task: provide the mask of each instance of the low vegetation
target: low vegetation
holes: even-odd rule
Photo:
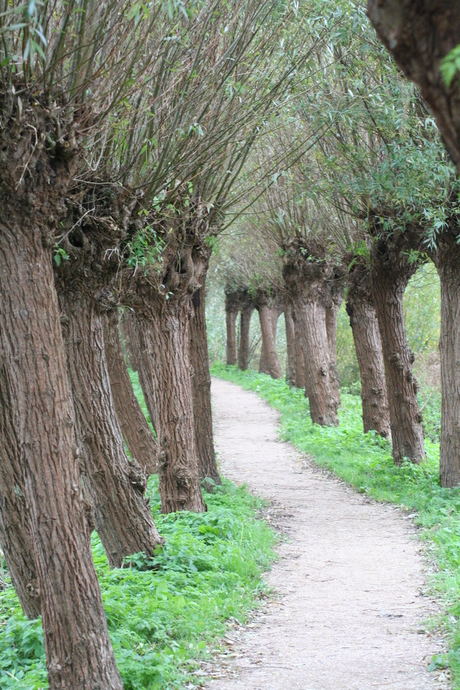
[[[98,536],[93,534],[93,553],[115,656],[126,690],[148,689],[153,690],[196,687],[203,678],[199,671],[200,660],[207,658],[223,634],[230,618],[244,622],[249,611],[255,607],[266,588],[260,575],[271,564],[276,536],[264,521],[256,518],[263,502],[249,494],[246,490],[226,481],[211,494],[205,493],[208,512],[199,514],[184,512],[166,515],[160,514],[160,498],[156,479],[152,477],[149,484],[149,494],[155,522],[166,543],[150,561],[141,553],[128,558],[123,568],[110,569]],[[0,594],[0,689],[35,690],[48,687],[41,619],[29,621],[23,616],[13,587],[8,585]]]
[[[322,427],[311,423],[308,405],[303,390],[289,388],[283,380],[273,380],[269,376],[243,371],[217,363],[212,368],[213,375],[235,383],[258,394],[281,413],[281,435],[311,457],[320,466],[326,468],[361,492],[372,496],[375,500],[393,503],[414,514],[414,520],[421,530],[420,535],[424,542],[434,571],[430,579],[430,590],[441,597],[445,605],[443,615],[431,625],[439,625],[448,638],[449,652],[432,660],[431,669],[448,667],[452,673],[454,690],[460,689],[460,530],[460,488],[444,489],[439,484],[439,443],[432,440],[437,438],[439,411],[435,396],[424,409],[427,438],[425,444],[427,459],[421,466],[405,461],[401,467],[394,466],[390,444],[373,432],[364,435],[362,430],[361,401],[358,395],[342,392],[342,405],[339,411],[339,427]]]

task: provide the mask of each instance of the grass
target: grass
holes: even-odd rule
[[[142,554],[131,557],[123,569],[109,569],[98,535],[93,535],[93,555],[101,587],[110,634],[126,690],[170,690],[200,685],[200,677],[193,675],[224,633],[231,618],[244,622],[264,591],[262,572],[271,565],[276,535],[265,523],[256,518],[263,502],[227,481],[212,494],[205,494],[209,512],[199,515],[188,513],[162,515],[156,477],[148,482],[154,521],[167,542],[150,563]],[[450,652],[433,660],[432,668],[449,667],[453,673],[455,690],[460,690],[460,491],[441,489],[438,480],[438,445],[426,439],[427,462],[421,467],[408,463],[397,469],[393,464],[389,445],[374,434],[362,434],[360,398],[356,395],[343,393],[339,428],[322,428],[310,422],[307,401],[300,390],[291,390],[283,381],[221,365],[214,365],[213,374],[257,392],[281,413],[282,436],[359,490],[381,501],[389,501],[417,513],[416,521],[422,528],[421,534],[439,570],[433,577],[432,586],[446,603],[446,612],[438,623],[449,636]],[[41,621],[27,621],[23,616],[12,586],[0,592],[0,689],[33,690],[47,687]],[[427,422],[435,430],[439,426],[435,402],[426,406]],[[134,389],[144,404],[136,376],[132,374]]]
[[[340,423],[338,429],[311,424],[308,405],[302,390],[289,388],[283,380],[274,381],[269,376],[243,371],[217,363],[212,368],[213,375],[238,384],[248,390],[254,391],[281,413],[281,436],[312,457],[319,466],[326,468],[358,490],[378,500],[396,504],[416,514],[415,521],[421,528],[420,536],[424,541],[436,571],[431,578],[431,591],[441,597],[445,606],[442,616],[434,622],[446,634],[449,644],[449,652],[432,660],[430,669],[449,668],[452,674],[454,690],[460,689],[460,489],[442,489],[439,484],[439,445],[427,438],[425,444],[427,455],[426,462],[419,466],[408,462],[397,468],[393,463],[390,445],[374,433],[363,434],[360,396],[342,392],[342,406],[339,413]],[[438,412],[433,406],[433,420],[427,415],[428,428],[435,429]],[[424,413],[431,412],[428,405]]]
[[[131,368],[128,368],[128,372],[130,377],[134,392],[139,402],[141,408],[147,420],[153,431],[153,427],[150,418],[141,386],[139,382],[139,377],[138,372],[133,371]]]
[[[184,512],[167,515],[160,514],[160,500],[156,478],[150,477],[149,492],[155,524],[167,542],[151,562],[142,553],[126,559],[126,567],[110,569],[98,537],[94,533],[92,541],[94,561],[100,583],[109,630],[117,662],[126,690],[191,688],[199,684],[201,676],[194,675],[201,660],[208,657],[233,617],[244,623],[250,610],[254,609],[265,590],[261,575],[269,567],[274,555],[272,549],[277,537],[266,523],[256,518],[263,502],[227,480],[211,494],[204,493],[209,512],[202,514]],[[32,690],[48,687],[41,621],[27,621],[22,614],[17,598],[11,586],[0,593],[0,689]]]

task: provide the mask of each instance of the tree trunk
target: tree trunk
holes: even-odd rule
[[[303,357],[305,388],[305,394],[308,398],[312,422],[323,425],[338,426],[338,401],[331,372],[331,361],[326,318],[326,306],[331,300],[330,278],[332,273],[331,268],[324,256],[324,249],[313,242],[308,243],[298,238],[285,245],[285,261],[283,272],[286,292],[293,307],[293,314],[295,321],[296,339],[299,339]]]
[[[284,307],[277,306],[273,306],[271,310],[272,316],[272,321],[273,337],[276,347],[277,329],[277,325],[280,317],[284,310]]]
[[[292,313],[294,321],[295,333],[295,387],[301,389],[305,389],[305,370],[304,349],[302,345],[303,340],[302,329],[302,319],[296,318],[296,308],[293,304]]]
[[[226,321],[227,343],[227,355],[226,359],[227,365],[236,365],[237,361],[236,331],[236,323],[238,311],[226,307]]]
[[[374,307],[367,301],[355,298],[350,293],[347,302],[347,310],[350,320],[360,373],[361,386],[362,411],[364,434],[373,429],[381,436],[390,440],[390,420],[384,370],[381,340],[377,318]]]
[[[287,356],[286,379],[289,386],[292,387],[296,385],[296,348],[295,325],[291,305],[286,305],[284,310],[285,316],[286,339],[287,349]]]
[[[457,167],[460,171],[460,114],[459,82],[457,73],[448,87],[445,82],[440,68],[442,59],[453,49],[460,44],[460,3],[450,0],[368,0],[368,15],[380,38],[406,76],[419,86],[423,97],[434,115],[445,145]]]
[[[330,359],[326,323],[326,309],[320,301],[304,299],[296,310],[296,329],[300,327],[300,336],[303,353],[305,384],[305,393],[309,400],[310,413],[312,422],[325,426],[338,426],[337,412],[338,404],[337,399],[330,376]]]
[[[442,401],[440,457],[440,478],[441,486],[451,488],[457,486],[460,482],[460,248],[456,241],[455,234],[446,232],[439,237],[438,250],[434,257],[441,284],[441,331],[440,344]]]
[[[211,396],[211,377],[209,367],[205,306],[206,290],[206,274],[202,274],[201,283],[201,288],[193,294],[193,315],[190,326],[190,358],[193,371],[192,380],[192,388],[195,438],[199,476],[201,480],[211,479],[215,483],[220,485],[222,483],[217,467],[213,436]]]
[[[190,314],[192,307],[188,298],[180,300],[171,299],[166,301],[159,295],[156,301],[151,301],[138,311],[138,328],[142,365],[140,378],[148,408],[163,451],[159,467],[160,488],[162,512],[167,513],[184,510],[202,512],[206,510],[199,483],[198,463],[195,439],[190,354]]]
[[[102,319],[91,296],[85,295],[78,284],[75,291],[65,284],[59,295],[63,315],[64,333],[68,357],[68,367],[74,402],[81,457],[82,478],[86,493],[94,509],[95,526],[105,550],[110,564],[114,566],[122,566],[124,557],[142,551],[150,555],[162,541],[154,525],[148,501],[144,497],[146,478],[144,471],[135,460],[130,462],[125,451],[120,427],[114,405],[107,367]]]
[[[139,382],[143,393],[146,405],[152,423],[154,425],[152,413],[154,402],[152,395],[152,383],[150,380],[150,369],[151,363],[148,358],[143,356],[140,337],[140,328],[138,318],[135,312],[128,309],[124,311],[122,321],[122,332],[126,347],[129,354],[129,360],[135,364],[135,370],[138,374],[139,378]],[[162,454],[161,443],[157,438],[159,446],[159,454]],[[158,464],[155,472],[158,472]]]
[[[329,351],[330,362],[329,365],[329,372],[332,390],[336,400],[337,408],[340,407],[341,402],[340,397],[340,381],[338,373],[337,360],[337,321],[339,308],[342,300],[338,303],[334,302],[331,306],[327,306],[325,311],[327,336]]]
[[[376,251],[373,258],[372,289],[381,338],[389,407],[394,460],[397,465],[401,464],[405,457],[418,464],[425,457],[423,430],[421,424],[422,419],[417,402],[417,384],[412,372],[413,356],[409,348],[405,330],[403,312],[403,299],[404,291],[411,273],[409,268],[405,273],[399,265],[391,266],[391,258],[382,251]]]
[[[274,335],[273,318],[273,311],[267,304],[262,304],[258,307],[262,336],[263,346],[266,364],[267,373],[273,378],[278,379],[282,378],[282,372],[277,353]]]
[[[244,306],[241,312],[240,323],[240,339],[238,355],[238,368],[243,371],[247,370],[249,366],[250,346],[250,327],[251,317],[254,310],[254,306]]]
[[[49,685],[50,690],[77,688],[84,690],[121,690],[123,685],[117,669],[110,641],[98,582],[92,560],[89,529],[82,502],[75,453],[74,417],[59,319],[59,311],[54,285],[50,253],[44,249],[38,225],[41,217],[36,213],[29,217],[24,211],[26,204],[22,204],[22,217],[12,223],[11,200],[3,190],[1,221],[0,238],[0,339],[9,399],[14,401],[13,422],[24,479],[24,493],[39,585]]]
[[[270,371],[267,359],[267,356],[265,342],[262,335],[261,351],[260,353],[258,373],[270,375]]]
[[[156,473],[160,447],[141,409],[134,392],[124,359],[121,347],[118,330],[118,314],[116,310],[110,310],[103,317],[105,350],[112,394],[116,412],[123,437],[129,449],[131,456],[137,460],[148,476]]]
[[[37,618],[41,611],[38,583],[25,499],[25,491],[20,459],[19,449],[11,415],[12,415],[13,404],[9,398],[3,363],[0,358],[0,543],[11,579],[25,616],[31,619]]]

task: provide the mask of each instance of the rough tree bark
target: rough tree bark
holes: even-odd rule
[[[259,373],[264,373],[270,375],[273,368],[273,355],[267,352],[267,344],[262,335],[262,343],[259,364]],[[277,325],[280,316],[283,312],[285,308],[276,303],[272,303],[269,309],[273,335],[273,342],[276,350],[276,345]],[[277,356],[278,363],[279,365],[279,360]]]
[[[432,255],[439,275],[441,287],[441,329],[440,346],[442,397],[441,428],[440,461],[440,477],[441,487],[456,487],[460,482],[460,269],[460,247],[457,242],[458,226],[446,230],[439,238],[437,251]]]
[[[258,373],[270,375],[270,370],[268,362],[267,354],[266,349],[266,344],[262,336],[261,348],[259,362]],[[260,311],[259,313],[259,323],[260,321]]]
[[[27,507],[25,501],[25,489],[18,442],[12,420],[13,403],[9,398],[5,370],[0,351],[0,543],[14,588],[18,596],[24,615],[31,619],[37,618],[41,611],[39,588],[29,527]]]
[[[282,378],[282,371],[276,350],[275,333],[278,310],[269,306],[269,300],[262,295],[257,297],[257,307],[259,314],[260,323],[262,335],[262,348],[259,372],[269,374],[272,378],[277,379]],[[262,372],[262,367],[266,370]]]
[[[206,508],[202,498],[199,481],[198,460],[195,439],[190,353],[190,321],[192,305],[190,299],[179,300],[165,299],[160,294],[155,300],[152,295],[136,308],[140,348],[142,360],[140,378],[147,406],[162,449],[162,454],[158,467],[162,512],[167,513],[184,510],[203,512]]]
[[[346,283],[346,274],[340,266],[334,266],[331,270],[331,274],[327,284],[326,299],[326,327],[330,358],[330,364],[329,368],[332,387],[337,400],[337,406],[339,407],[341,403],[340,398],[340,381],[338,373],[337,358],[337,325],[338,313],[343,300],[343,295]]]
[[[248,369],[249,365],[250,349],[250,325],[252,314],[254,310],[254,307],[247,297],[248,303],[245,303],[241,311],[240,324],[240,338],[238,354],[238,368],[243,371]]]
[[[372,294],[376,310],[381,338],[390,415],[394,464],[400,464],[405,457],[418,464],[425,456],[423,429],[421,425],[422,417],[417,402],[417,383],[412,371],[414,357],[408,345],[403,317],[403,296],[408,280],[416,270],[418,264],[409,262],[396,233],[390,240],[378,239],[374,242],[372,254]]]
[[[211,396],[211,378],[209,366],[205,307],[206,289],[206,273],[204,272],[201,279],[201,286],[193,295],[193,316],[191,320],[190,353],[191,365],[193,370],[192,383],[194,422],[196,449],[198,457],[198,466],[199,476],[202,481],[210,479],[216,484],[222,484],[217,467],[213,435]],[[208,481],[208,489],[212,486]]]
[[[340,304],[332,304],[325,307],[327,337],[329,350],[330,362],[329,368],[332,388],[337,399],[337,406],[339,407],[341,403],[340,396],[340,382],[337,363],[337,323]]]
[[[310,248],[299,243],[291,243],[286,252],[283,275],[289,299],[294,306],[295,326],[299,336],[303,353],[305,384],[305,393],[309,400],[310,413],[313,423],[334,426],[338,425],[337,409],[338,403],[330,367],[330,357],[326,323],[326,301],[325,294],[330,273],[330,268],[325,260],[309,261]]]
[[[450,86],[446,86],[440,70],[441,61],[448,52],[460,44],[460,3],[449,0],[368,0],[368,15],[380,38],[406,76],[418,85],[423,96],[435,117],[446,147],[460,172],[460,89],[458,75],[454,78]]]
[[[226,296],[225,306],[226,312],[226,331],[227,335],[226,358],[227,365],[237,365],[237,351],[236,328],[237,317],[240,307],[240,298],[239,293],[228,293]]]
[[[104,331],[98,301],[77,280],[74,286],[64,273],[58,284],[64,339],[66,344],[69,376],[72,388],[76,417],[82,478],[85,492],[93,507],[95,526],[105,550],[110,564],[114,566],[121,566],[125,556],[143,551],[151,555],[162,541],[154,525],[148,500],[144,498],[147,475],[136,460],[129,461],[124,447],[122,435],[113,400],[105,354]]]
[[[279,321],[280,316],[284,313],[284,305],[276,304],[272,309],[272,324],[274,342],[276,347],[277,330],[277,326]]]
[[[295,309],[296,311],[296,305],[292,303],[292,313],[294,322],[295,334],[295,387],[301,389],[305,389],[305,370],[304,355],[302,343],[302,336],[301,321],[296,316]]]
[[[30,167],[22,186],[13,177],[7,180],[7,161],[14,159],[12,146],[1,147],[0,176],[0,344],[9,399],[14,401],[13,425],[20,451],[20,459],[24,480],[24,493],[39,585],[49,685],[50,690],[63,690],[68,688],[121,690],[123,685],[115,663],[90,546],[90,534],[81,496],[75,451],[74,416],[60,326],[60,316],[54,285],[50,251],[44,248],[43,235],[51,236],[60,218],[54,214],[52,193],[62,198],[66,188],[59,188],[59,160],[50,166],[43,153],[38,152],[40,167],[35,170],[33,133],[30,144],[25,146],[24,165]],[[47,125],[35,121],[38,139]],[[35,185],[28,195],[29,175]],[[16,160],[18,170],[27,169]],[[41,216],[41,209],[45,209],[46,217]],[[37,199],[37,207],[30,206]]]
[[[132,456],[140,463],[147,475],[154,474],[157,470],[157,465],[160,448],[135,395],[124,359],[119,337],[118,320],[118,311],[114,309],[108,311],[103,318],[105,350],[112,394],[116,412],[120,425],[122,434]]]
[[[374,430],[384,438],[391,439],[390,426],[390,421],[381,342],[379,327],[371,292],[369,269],[359,263],[355,263],[349,273],[349,282],[346,306],[351,325],[360,373],[361,385],[362,413],[364,432]]]
[[[326,310],[321,300],[312,295],[312,289],[305,291],[303,297],[299,300],[301,307],[298,311],[296,326],[299,325],[303,334],[301,340],[304,344],[304,362],[305,392],[309,400],[312,422],[324,425],[338,426],[337,412],[338,402],[333,378],[330,373],[330,357],[328,345],[326,322]]]
[[[296,384],[296,348],[295,325],[292,311],[292,307],[290,304],[286,303],[284,311],[285,317],[286,338],[287,348],[287,356],[286,379],[287,382],[290,387],[294,387]]]
[[[190,333],[190,322],[193,312],[192,296],[201,286],[201,282],[209,257],[209,247],[196,236],[207,227],[205,210],[195,207],[190,211],[193,215],[185,233],[181,229],[177,236],[170,232],[162,257],[161,272],[149,273],[149,267],[144,271],[138,271],[135,278],[126,271],[124,302],[133,309],[136,315],[139,340],[139,376],[148,409],[163,453],[158,468],[162,511],[166,513],[184,510],[202,512],[206,510],[200,488],[194,417]]]

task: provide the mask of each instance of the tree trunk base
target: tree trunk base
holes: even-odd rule
[[[144,310],[138,312],[138,328],[142,373],[141,380],[147,405],[162,448],[162,456],[158,466],[162,513],[168,513],[186,510],[194,512],[204,512],[206,507],[201,494],[195,436],[190,354],[190,319],[192,306],[189,300],[179,303],[174,300],[165,301],[159,296],[157,302],[146,305]]]

